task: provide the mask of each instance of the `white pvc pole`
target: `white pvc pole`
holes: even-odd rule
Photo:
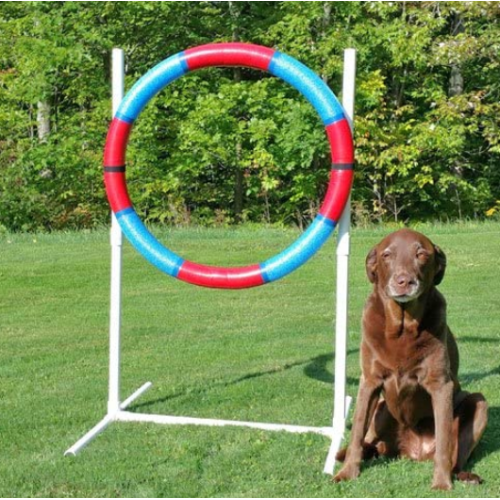
[[[329,453],[324,468],[325,473],[332,474],[335,462],[335,455],[340,447],[344,432],[347,415],[351,399],[346,393],[347,332],[348,326],[348,266],[350,250],[350,224],[351,214],[350,196],[339,222],[336,254],[337,258],[336,309],[334,395],[333,427],[334,433]],[[342,103],[347,115],[352,131],[353,129],[356,59],[356,49],[345,49],[344,56]]]
[[[121,317],[121,286],[122,264],[122,249],[123,237],[122,232],[114,214],[112,214],[112,220],[110,236],[111,252],[111,273],[110,330],[109,387],[108,398],[108,415],[116,415],[120,410],[120,339]],[[124,87],[124,54],[122,49],[115,48],[112,52],[112,112],[114,116],[123,97]]]
[[[336,252],[337,256],[336,317],[335,360],[335,385],[334,418],[346,419],[346,362],[348,315],[348,266],[350,250],[350,223],[351,217],[350,196],[339,222],[337,246]],[[342,103],[345,110],[352,130],[353,130],[354,102],[356,65],[356,49],[346,49],[344,53],[344,65],[343,80]]]

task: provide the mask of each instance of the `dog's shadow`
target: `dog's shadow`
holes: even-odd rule
[[[488,409],[488,422],[484,433],[476,448],[469,459],[468,466],[473,468],[473,465],[489,455],[500,450],[500,406],[490,406]],[[459,380],[464,390],[474,392],[474,383],[492,377],[500,376],[500,365],[495,367],[485,371],[463,372],[459,371]],[[496,337],[462,336],[458,336],[457,341],[460,347],[460,343],[476,343],[498,345],[499,339]],[[488,401],[488,394],[484,393],[485,396]]]
[[[494,453],[500,450],[500,407],[496,406],[488,408],[488,422],[484,433],[476,448],[473,452],[468,464],[471,468],[476,463],[480,461],[489,455]]]
[[[201,387],[186,389],[157,398],[144,401],[144,402],[132,404],[129,408],[132,412],[143,409],[194,393],[206,393],[217,387],[225,387],[242,383],[252,379],[269,376],[295,368],[302,366],[304,374],[311,379],[330,384],[334,383],[334,375],[327,365],[331,364],[335,354],[330,352],[307,359],[299,360],[274,368],[242,375],[231,380],[215,381],[205,384]],[[358,385],[359,379],[357,378],[346,377],[347,384]],[[357,353],[359,348],[347,350],[347,356]]]
[[[332,361],[334,354],[328,353],[329,354],[320,355],[309,360],[309,362],[305,365],[303,370],[305,375],[310,378],[322,382],[331,384],[334,380],[334,375],[328,368],[328,366]],[[356,385],[360,382],[358,378],[347,377],[346,383]],[[347,356],[357,353],[360,349],[351,349],[347,351]]]

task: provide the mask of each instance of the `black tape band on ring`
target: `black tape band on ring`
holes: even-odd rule
[[[121,165],[123,166],[104,166],[104,172],[109,173],[125,173],[126,169],[125,165]]]
[[[354,168],[354,164],[352,163],[332,163],[332,170],[353,170]]]

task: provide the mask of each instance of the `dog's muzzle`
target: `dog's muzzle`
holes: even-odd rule
[[[406,303],[416,299],[420,296],[422,289],[420,280],[405,273],[401,273],[392,277],[389,281],[386,291],[388,296],[399,303]]]

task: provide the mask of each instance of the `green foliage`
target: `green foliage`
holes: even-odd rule
[[[499,143],[500,82],[500,9],[497,2],[159,2],[1,2],[0,11],[0,226],[14,231],[98,226],[109,219],[100,164],[110,111],[110,51],[113,46],[124,47],[127,63],[127,88],[146,71],[166,57],[190,46],[217,41],[239,40],[272,46],[299,59],[319,74],[340,95],[343,49],[351,45],[358,50],[358,65],[355,128],[357,170],[352,200],[368,219],[398,221],[487,217],[500,196]],[[193,73],[171,84],[148,105],[134,128],[127,155],[129,189],[136,208],[146,221],[173,224],[228,224],[243,220],[304,225],[315,215],[324,193],[329,169],[329,155],[323,127],[311,106],[291,87],[256,70],[216,68]],[[39,109],[49,109],[45,123]]]

